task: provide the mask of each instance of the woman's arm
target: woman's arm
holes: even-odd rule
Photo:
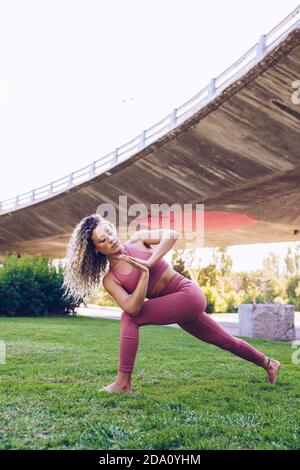
[[[139,238],[149,245],[158,244],[158,245],[154,252],[148,260],[150,266],[160,259],[172,248],[176,241],[179,237],[180,233],[178,231],[166,229],[161,229],[157,230],[142,230],[134,233],[132,239],[136,239]]]
[[[141,272],[140,278],[136,287],[132,294],[128,294],[126,290],[112,277],[106,275],[103,279],[103,286],[115,300],[121,308],[129,314],[133,316],[137,316],[140,310],[143,305],[146,295],[148,286],[149,276],[149,270]]]
[[[135,289],[131,295],[130,296],[130,306],[131,314],[136,317],[139,313],[142,307],[145,300],[148,287],[149,277],[149,270],[145,271],[147,272],[141,272],[141,275],[137,285]]]

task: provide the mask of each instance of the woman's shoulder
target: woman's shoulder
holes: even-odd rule
[[[112,270],[111,267],[103,277],[102,280],[102,284],[103,286],[111,284],[111,282],[117,283],[117,284],[121,285],[121,283],[120,281]]]

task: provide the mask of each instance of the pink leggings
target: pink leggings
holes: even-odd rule
[[[235,355],[261,366],[265,363],[265,355],[243,340],[233,336],[225,330],[209,315],[204,311],[207,305],[206,299],[201,289],[193,282],[178,273],[176,273],[170,280],[159,297],[146,300],[137,317],[135,317],[123,311],[121,316],[120,329],[119,372],[132,372],[138,348],[139,340],[139,327],[145,325],[163,325],[176,323],[183,329],[194,336],[205,342],[210,343],[230,352]]]

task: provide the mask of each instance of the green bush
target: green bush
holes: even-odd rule
[[[97,305],[104,306],[119,307],[118,303],[115,300],[106,290],[103,294],[101,301]]]
[[[226,312],[227,307],[227,303],[226,298],[222,297],[219,293],[217,289],[216,290],[215,294],[216,298],[215,309],[215,313],[222,313]]]
[[[275,297],[273,301],[273,303],[278,304],[287,304],[289,303],[288,299],[284,297],[278,296],[279,297]]]
[[[207,313],[212,313],[216,312],[216,310],[217,296],[215,291],[212,287],[206,286],[201,287],[201,289],[203,292],[205,296],[207,301],[207,305],[205,311]]]
[[[235,291],[230,291],[232,292],[229,292],[226,298],[226,309],[225,309],[227,313],[234,313],[238,312],[238,307],[240,303],[240,301],[239,297]]]
[[[252,303],[260,304],[264,303],[264,298],[263,293],[259,292],[258,294],[254,296],[247,293],[243,292],[241,296],[241,304],[254,304]]]
[[[91,303],[100,306],[108,306],[119,307],[118,303],[115,300],[104,288],[100,287],[96,292],[87,299],[87,303]]]
[[[288,299],[288,303],[294,305],[294,307],[295,311],[296,311],[300,310],[300,276],[298,275],[293,275],[295,276],[291,276],[286,279],[286,292]]]
[[[74,309],[79,305],[69,300],[64,299],[62,287],[63,281],[63,268],[61,264],[56,268],[51,260],[41,255],[33,256],[25,254],[20,256],[15,254],[11,254],[5,258],[0,267],[0,315],[13,316],[34,316],[67,315],[71,310],[74,314]]]

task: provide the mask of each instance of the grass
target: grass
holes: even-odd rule
[[[119,340],[119,321],[79,317],[51,318],[11,318],[1,317],[0,321],[1,333],[0,339],[6,343],[6,364],[0,364],[0,421],[0,449],[145,449],[300,449],[300,364],[293,364],[291,356],[296,351],[286,342],[243,338],[269,356],[281,359],[282,368],[275,386],[267,382],[265,370],[215,346],[200,341],[183,330],[161,326],[148,325],[140,328],[140,343],[132,379],[133,395],[99,392],[99,388],[112,382],[117,372]]]

